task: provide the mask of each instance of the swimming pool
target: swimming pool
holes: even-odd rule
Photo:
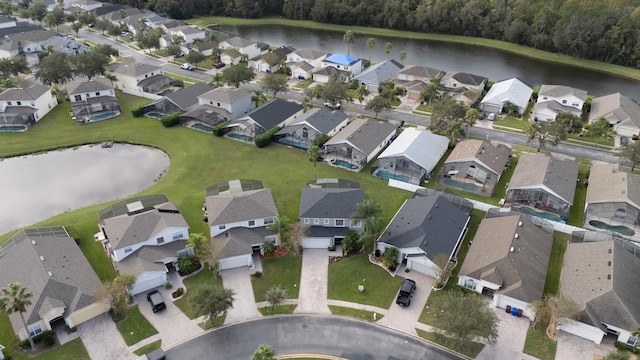
[[[454,187],[470,192],[479,192],[482,188],[473,183],[467,183],[459,181],[449,178],[443,178],[443,183],[446,185]]]
[[[213,128],[204,124],[196,123],[191,126],[191,127],[198,130],[210,133],[213,133]]]
[[[242,141],[249,142],[251,138],[250,137],[250,136],[239,134],[234,133],[230,133],[226,135],[231,138],[237,139]]]
[[[7,125],[3,126],[0,126],[0,132],[21,132],[26,130],[27,128],[26,126],[18,125]]]
[[[145,116],[157,119],[161,119],[161,118],[166,115],[163,113],[153,111],[145,113]]]
[[[332,161],[331,159],[331,164],[342,167],[352,170],[358,169],[357,168],[357,166],[346,161],[338,159],[333,159]]]
[[[383,170],[379,170],[381,171],[376,172],[375,176],[378,177],[385,179],[391,179],[400,181],[405,182],[410,182],[410,177],[402,175],[397,175]]]
[[[89,118],[89,121],[93,122],[108,119],[117,116],[117,113],[115,112],[106,112],[104,113],[95,115],[91,115]]]
[[[626,236],[631,236],[635,235],[635,231],[626,226],[620,225],[610,225],[598,220],[590,220],[588,224],[596,228],[608,230],[619,233]]]
[[[289,138],[280,138],[282,139],[278,139],[277,142],[284,145],[287,145],[306,150],[308,148],[308,144],[306,143],[288,139]]]
[[[521,207],[520,211],[525,214],[539,217],[545,219],[553,221],[558,222],[562,221],[562,218],[556,215],[546,212],[541,211],[539,212],[527,207]]]

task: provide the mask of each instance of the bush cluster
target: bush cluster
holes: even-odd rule
[[[262,134],[255,137],[255,145],[259,148],[263,148],[267,146],[273,142],[273,137],[281,128],[277,126]]]
[[[175,126],[179,124],[179,118],[181,114],[181,112],[177,112],[172,114],[163,116],[161,119],[162,125],[165,127],[171,127]]]
[[[215,126],[212,131],[214,135],[219,137],[223,135],[222,129],[231,122],[229,121],[231,120],[227,120]]]
[[[53,345],[55,342],[54,335],[54,331],[44,331],[32,337],[33,343],[38,343],[42,340],[44,344],[48,346]],[[20,342],[19,342],[18,346],[22,348],[28,347],[30,344],[28,339],[27,339]]]
[[[143,116],[143,106],[136,108],[132,110],[131,109],[132,116],[138,118]]]

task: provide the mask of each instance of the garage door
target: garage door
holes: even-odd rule
[[[435,278],[437,276],[432,268],[426,264],[423,263],[418,261],[412,260],[408,260],[407,267],[411,269],[412,271],[416,271],[427,275]]]
[[[303,248],[312,249],[325,249],[329,247],[330,245],[330,239],[326,238],[307,238],[303,239],[302,244]]]
[[[160,286],[164,286],[166,283],[166,278],[164,274],[156,277],[151,278],[139,283],[137,283],[133,286],[132,291],[133,295],[139,294]]]
[[[220,270],[232,269],[242,267],[248,267],[252,260],[250,254],[246,255],[226,258],[219,260]]]

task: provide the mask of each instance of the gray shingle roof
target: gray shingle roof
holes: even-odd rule
[[[321,57],[327,53],[321,51],[308,48],[303,48],[296,51],[294,53],[304,59],[313,60],[317,59]]]
[[[243,48],[252,45],[256,44],[258,43],[252,40],[246,39],[239,37],[234,37],[224,40],[224,42],[226,42],[231,46],[237,48]]]
[[[443,71],[423,66],[414,65],[405,67],[397,73],[403,74],[425,78],[432,78],[439,75],[444,75]]]
[[[197,97],[211,90],[215,89],[215,86],[207,84],[197,83],[195,84],[177,91],[167,95],[166,98],[170,100],[179,107],[184,110],[197,103]]]
[[[200,98],[214,101],[226,104],[233,104],[244,99],[251,96],[250,92],[244,88],[232,89],[219,87],[205,93],[199,96]]]
[[[183,240],[176,240],[156,246],[144,246],[139,249],[118,263],[118,269],[121,274],[129,274],[137,276],[147,271],[166,271],[166,267],[164,264],[163,259],[170,258],[177,258],[177,252],[185,248],[187,244],[187,239]]]
[[[379,241],[392,245],[398,248],[419,248],[423,250],[428,258],[433,260],[436,255],[441,253],[450,256],[458,243],[469,219],[469,215],[440,195],[433,195],[429,196],[421,196],[406,200],[385,230]]]
[[[461,72],[458,72],[454,74],[453,73],[452,78],[463,84],[468,85],[475,86],[479,86],[484,82],[488,80],[486,77],[479,76],[474,74]]]
[[[387,60],[380,63],[374,65],[370,67],[358,75],[354,77],[354,80],[358,80],[360,83],[364,83],[369,85],[376,86],[381,82],[385,80],[392,79],[404,66],[398,62],[394,60]]]
[[[93,303],[95,299],[92,295],[101,284],[100,280],[74,240],[67,233],[63,227],[54,227],[50,228],[23,229],[6,242],[0,248],[0,288],[7,286],[10,282],[18,282],[33,294],[32,303],[25,315],[26,323],[30,324],[40,319],[40,314],[45,313],[51,309],[47,306],[58,306],[63,303],[66,308],[64,316]],[[18,314],[12,314],[10,319],[14,329],[18,331],[24,327]]]
[[[35,83],[27,87],[21,88],[12,88],[4,90],[0,95],[0,100],[11,101],[20,100],[24,101],[31,100],[36,100],[51,89],[39,83]]]
[[[270,188],[237,192],[227,192],[216,195],[206,197],[206,203],[209,221],[209,225],[218,225],[263,218],[269,218],[277,216],[278,212],[270,190]]]
[[[569,204],[573,204],[579,165],[574,160],[562,160],[540,153],[522,153],[509,184],[507,191],[514,189],[548,188]]]
[[[264,243],[266,236],[275,235],[276,231],[270,231],[263,227],[259,228],[233,228],[212,238],[211,241],[211,250],[212,256],[219,259],[236,256],[253,254],[252,245],[260,244]]]
[[[350,218],[352,214],[356,211],[356,206],[364,201],[364,191],[360,189],[324,188],[303,188],[300,201],[299,218]]]
[[[125,63],[116,68],[113,72],[117,74],[133,77],[137,77],[143,75],[151,73],[151,72],[158,73],[160,72],[161,68],[157,66],[143,63],[132,64],[130,63]]]
[[[466,139],[458,143],[450,154],[445,163],[465,162],[470,161],[481,163],[493,172],[500,177],[508,161],[511,150],[508,146],[501,144],[496,145],[476,139]]]
[[[67,93],[71,96],[75,94],[90,93],[90,92],[110,90],[114,89],[114,87],[109,80],[101,77],[97,77],[90,80],[73,81],[66,84]]]
[[[396,126],[388,122],[378,121],[371,119],[361,119],[359,118],[354,120],[328,141],[325,145],[330,145],[348,142],[365,154],[369,155],[391,134],[396,131]]]
[[[561,85],[551,85],[543,84],[540,88],[538,97],[547,96],[556,97],[560,97],[568,95],[572,95],[584,101],[587,97],[587,91],[567,86]]]
[[[298,104],[291,102],[275,99],[274,99],[251,111],[242,118],[250,118],[265,130],[268,130],[278,125],[296,113],[302,110],[302,106]],[[239,119],[241,122],[243,119]]]
[[[302,125],[307,124],[316,130],[324,134],[327,134],[333,130],[339,125],[345,121],[348,117],[343,111],[329,111],[319,108],[313,108],[305,113],[296,121],[289,126],[284,127],[278,134],[287,134],[292,129],[297,128]]]
[[[511,216],[488,218],[483,219],[479,226],[459,275],[466,276],[476,279],[483,279],[500,285],[500,289],[496,293],[505,295],[528,303],[535,300],[541,299],[544,294],[544,285],[553,242],[551,235],[546,233],[531,223],[523,216],[516,214]]]

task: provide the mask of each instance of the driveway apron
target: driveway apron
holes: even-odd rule
[[[122,337],[118,331],[115,324],[107,312],[78,326],[77,332],[86,348],[89,355],[92,360],[104,360],[121,359],[125,360],[138,358],[129,351]]]
[[[304,249],[303,254],[300,288],[299,291],[298,305],[294,312],[296,313],[317,314],[329,314],[331,313],[327,305],[327,292],[328,274],[329,254],[327,249]]]
[[[499,321],[498,330],[498,342],[492,346],[486,345],[476,358],[478,360],[509,359],[535,359],[534,357],[527,355],[522,352],[524,347],[526,336],[530,323],[529,319],[524,317],[518,317],[505,313],[505,309],[497,308],[494,311]]]
[[[415,326],[430,294],[432,289],[432,283],[434,279],[424,274],[415,271],[406,274],[405,278],[411,279],[416,282],[416,291],[409,306],[405,307],[395,304],[395,298],[389,309],[388,313],[377,323],[411,334],[416,334]]]
[[[601,344],[597,345],[590,341],[574,335],[559,331],[558,336],[556,355],[556,359],[560,360],[564,359],[583,360],[590,360],[605,356],[614,349],[612,338],[606,337],[604,338]]]
[[[257,309],[251,282],[250,275],[253,270],[246,268],[239,268],[222,271],[223,287],[231,289],[235,292],[233,308],[228,311],[225,324],[230,324],[241,321],[261,317],[262,315]]]

